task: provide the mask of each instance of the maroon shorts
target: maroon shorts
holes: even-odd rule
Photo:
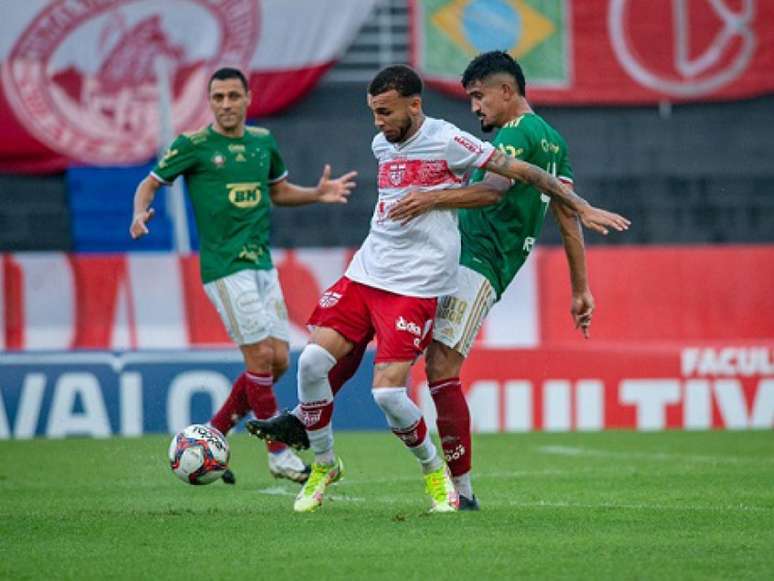
[[[438,299],[410,297],[367,286],[342,277],[323,294],[308,321],[309,325],[334,329],[351,342],[357,344],[368,339],[375,334],[377,342],[376,362],[412,361],[424,351],[432,337],[431,331]]]

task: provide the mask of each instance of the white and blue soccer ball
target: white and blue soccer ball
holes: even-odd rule
[[[230,456],[230,452],[228,442],[221,432],[210,426],[199,424],[192,424],[174,436],[170,444],[168,454],[171,468],[175,475],[183,481],[193,485],[202,485],[211,483],[219,479],[227,469]]]

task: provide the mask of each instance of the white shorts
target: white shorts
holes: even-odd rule
[[[247,345],[259,342],[269,337],[276,338],[287,342],[289,338],[288,312],[283,296],[276,269],[266,270],[258,270],[246,269],[205,284],[204,289],[217,311],[231,338],[239,345]]]
[[[434,323],[433,339],[460,353],[463,357],[467,357],[474,341],[487,315],[496,301],[496,294],[490,282],[481,274],[465,266],[459,265],[457,275],[457,291],[452,295],[443,296],[439,300]]]

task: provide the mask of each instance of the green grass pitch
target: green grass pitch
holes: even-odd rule
[[[238,477],[237,485],[186,486],[174,477],[166,463],[167,436],[132,439],[4,442],[0,470],[0,579],[232,579],[236,580],[333,579],[556,579],[774,579],[774,432],[536,434],[479,436],[476,440],[475,486],[482,506],[482,512],[428,516],[418,465],[396,438],[386,433],[338,433],[336,446],[348,469],[344,481],[332,488],[324,507],[314,514],[293,514],[292,501],[298,486],[269,477],[263,447],[243,434],[232,435],[232,466]]]

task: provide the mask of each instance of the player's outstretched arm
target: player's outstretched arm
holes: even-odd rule
[[[576,329],[580,329],[586,339],[590,337],[590,327],[595,304],[594,298],[589,288],[583,232],[577,215],[567,207],[560,204],[552,204],[550,208],[559,228],[568,262],[572,291],[571,315]]]
[[[504,192],[510,189],[511,181],[496,174],[488,173],[483,181],[472,185],[460,188],[429,191],[412,191],[406,195],[389,210],[388,217],[392,220],[406,224],[418,216],[432,209],[445,208],[475,208],[494,204],[500,201]]]
[[[629,220],[615,213],[593,207],[584,199],[568,188],[563,187],[562,183],[555,177],[535,165],[510,157],[496,150],[486,165],[485,169],[509,178],[527,182],[553,199],[567,206],[576,212],[584,226],[597,232],[606,235],[609,228],[619,231],[626,231],[630,224]]]
[[[137,239],[148,234],[149,232],[147,224],[153,217],[155,213],[154,209],[150,207],[161,184],[161,183],[151,176],[147,176],[138,186],[134,197],[133,208],[133,218],[130,227],[130,235],[133,239]]]
[[[331,179],[331,169],[327,163],[316,188],[302,187],[284,180],[271,185],[270,196],[274,205],[285,206],[297,206],[315,203],[347,203],[349,195],[356,185],[354,179],[357,175],[357,171],[351,171],[335,179]]]

